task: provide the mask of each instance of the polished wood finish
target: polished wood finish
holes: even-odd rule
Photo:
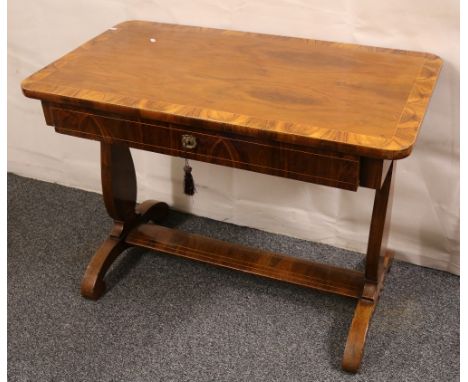
[[[109,268],[118,256],[128,247],[125,242],[116,237],[110,236],[103,243],[92,258],[87,267],[81,284],[81,292],[82,296],[92,300],[96,300],[104,294],[106,288],[104,280],[104,276]]]
[[[349,331],[344,353],[342,364],[343,369],[352,373],[356,373],[360,367],[364,352],[364,348],[370,323],[378,301],[381,291],[382,293],[386,273],[390,270],[394,255],[393,251],[387,251],[381,261],[381,271],[376,289],[373,285],[369,288],[373,291],[369,296],[359,298]],[[364,289],[369,285],[366,282]]]
[[[147,22],[132,21],[119,24],[23,81],[22,90],[26,96],[41,99],[46,122],[60,133],[100,141],[102,187],[105,206],[114,223],[111,233],[94,255],[85,272],[81,286],[82,296],[96,300],[105,292],[105,275],[114,260],[128,247],[136,246],[358,299],[346,345],[342,365],[345,370],[356,373],[361,363],[367,332],[394,253],[386,249],[396,160],[409,155],[414,144],[442,64],[440,58],[431,54],[276,36]],[[359,186],[376,189],[364,272],[338,268],[182,232],[157,225],[168,213],[168,204],[150,200],[137,205],[137,183],[130,147],[356,191]]]
[[[82,296],[92,300],[97,300],[102,296],[106,289],[104,278],[106,273],[111,265],[122,252],[130,246],[126,242],[126,237],[130,230],[136,226],[146,223],[149,221],[160,222],[167,216],[169,209],[168,204],[152,200],[149,200],[137,206],[135,215],[133,219],[123,223],[116,221],[109,236],[100,247],[92,258],[87,267],[81,283],[81,292]]]
[[[348,269],[345,269],[261,250],[225,242],[152,224],[144,224],[136,227],[128,235],[125,240],[127,244],[154,250],[226,268],[235,269],[240,271],[323,291],[351,297],[361,297],[364,280],[364,273]]]
[[[366,268],[365,272],[366,280],[377,284],[380,273],[379,266],[381,257],[386,250],[392,203],[393,199],[393,176],[392,176],[395,165],[393,162],[388,171],[386,177],[381,189],[376,190],[369,235],[366,262]]]
[[[376,190],[374,203],[370,227],[365,269],[365,280],[360,298],[359,298],[349,332],[347,342],[345,348],[342,365],[344,370],[354,373],[358,371],[363,355],[365,343],[370,322],[372,317],[384,284],[385,275],[389,270],[394,256],[394,252],[387,250],[388,229],[389,229],[394,187],[393,176],[396,166],[395,162],[391,162],[386,171],[382,186]]]
[[[101,174],[103,197],[107,212],[114,220],[123,222],[135,219],[135,213],[137,189],[135,169],[129,148],[122,145],[113,145],[103,142],[101,144]]]
[[[328,150],[385,159],[398,159],[409,155],[414,144],[442,63],[440,58],[432,54],[252,33],[138,21],[129,21],[115,26],[23,81],[22,88],[26,96],[61,104],[68,103],[74,106],[88,106],[94,109],[132,117],[178,124],[276,141],[323,148]]]
[[[124,120],[120,118],[112,118],[87,111],[67,109],[57,105],[44,104],[49,123],[60,133],[85,138],[126,145],[155,152],[268,174],[356,191],[359,184],[359,174],[360,158],[349,154],[340,154],[318,149],[276,142],[266,142],[234,135],[222,135],[207,131],[195,131],[186,127],[163,123],[153,124]],[[197,141],[195,148],[185,148],[182,143],[183,135],[188,135]]]
[[[169,209],[167,204],[153,200],[149,200],[137,206],[136,199],[137,192],[136,185],[136,176],[133,162],[129,148],[121,145],[114,145],[101,141],[101,177],[104,202],[108,213],[114,220],[114,225],[109,236],[94,255],[87,267],[81,285],[81,295],[92,300],[97,300],[105,291],[104,275],[115,260],[129,245],[124,241],[130,230],[139,225],[149,221],[158,222],[162,220],[167,216]]]
[[[383,160],[365,157],[361,157],[360,166],[360,176],[359,185],[362,187],[372,188],[377,190],[381,188],[388,172],[393,161],[389,160]]]

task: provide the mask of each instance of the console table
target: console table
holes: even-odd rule
[[[408,156],[413,148],[442,64],[441,59],[432,54],[234,31],[128,20],[111,28],[23,81],[22,89],[25,96],[41,100],[46,123],[60,133],[100,141],[102,189],[105,206],[114,223],[112,230],[87,266],[81,287],[83,297],[97,300],[105,290],[104,278],[109,267],[119,254],[130,246],[137,246],[357,299],[357,304],[345,348],[342,366],[347,371],[356,372],[361,362],[367,331],[394,254],[386,249],[395,161]],[[331,266],[232,244],[158,225],[168,213],[168,204],[151,200],[137,204],[137,184],[129,147],[354,191],[361,187],[376,189],[364,272]]]

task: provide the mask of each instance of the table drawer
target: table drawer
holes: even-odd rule
[[[194,130],[189,127],[164,123],[146,123],[99,115],[86,111],[69,109],[58,106],[45,104],[44,109],[47,123],[54,126],[58,132],[81,137],[109,142],[124,143],[133,147],[165,154],[198,160],[206,162],[315,183],[352,190],[356,190],[359,183],[359,157],[345,154],[332,153],[304,147],[269,141],[265,142],[232,135]]]

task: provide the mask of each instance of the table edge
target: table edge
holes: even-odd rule
[[[199,126],[211,130],[224,131],[249,136],[261,136],[269,139],[328,149],[383,159],[402,159],[410,154],[416,141],[422,122],[444,61],[435,54],[344,43],[323,41],[289,36],[282,36],[251,32],[232,31],[223,29],[199,27],[173,24],[155,23],[181,27],[211,29],[223,32],[260,35],[275,38],[284,38],[299,39],[374,51],[385,51],[395,54],[408,54],[426,57],[414,82],[395,129],[395,134],[391,137],[385,137],[347,132],[325,127],[315,126],[311,124],[293,123],[285,121],[269,120],[218,110],[139,99],[106,93],[62,86],[54,88],[41,81],[72,59],[82,49],[86,49],[91,41],[106,39],[109,29],[26,78],[20,83],[24,96],[50,102],[81,106],[85,105],[96,110],[136,115],[156,121],[173,122],[193,126]],[[303,128],[314,131],[311,136],[285,132],[285,127]],[[114,28],[133,23],[148,23],[140,20],[130,20],[117,24]],[[114,100],[120,98],[120,104]],[[112,103],[106,100],[113,99]]]

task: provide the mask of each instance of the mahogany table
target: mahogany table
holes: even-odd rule
[[[343,369],[356,373],[361,362],[367,331],[394,254],[386,249],[395,162],[411,153],[442,64],[441,59],[432,54],[251,33],[129,20],[111,28],[23,81],[22,90],[26,96],[41,100],[46,122],[60,133],[100,141],[102,187],[105,207],[115,223],[109,235],[88,264],[81,287],[83,297],[98,299],[105,290],[104,276],[110,265],[121,252],[132,245],[358,299],[344,352]],[[168,213],[168,204],[151,200],[136,204],[137,185],[130,147],[355,191],[361,186],[376,189],[364,272],[330,266],[228,243],[157,225]]]

